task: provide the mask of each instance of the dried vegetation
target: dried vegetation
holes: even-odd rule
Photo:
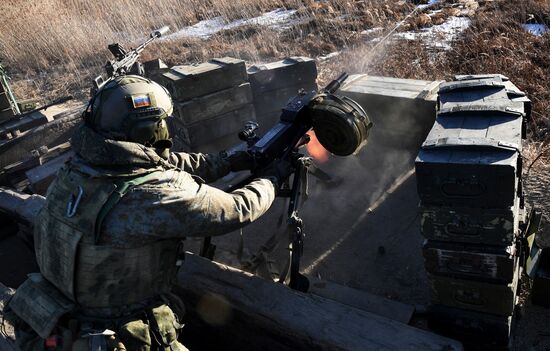
[[[77,0],[5,0],[0,3],[0,58],[14,77],[16,92],[18,96],[50,99],[60,95],[79,91],[85,96],[91,77],[97,74],[109,56],[106,46],[113,41],[133,46],[151,30],[165,24],[178,29],[204,20],[222,16],[228,20],[253,17],[276,8],[297,9],[292,29],[283,31],[263,26],[248,25],[221,31],[206,39],[184,38],[156,43],[143,54],[145,59],[160,57],[170,64],[204,61],[212,57],[229,55],[253,62],[263,62],[293,55],[321,56],[338,51],[342,53],[336,58],[320,61],[320,81],[325,82],[341,70],[419,79],[450,79],[454,74],[498,72],[508,76],[532,98],[534,107],[529,137],[535,141],[549,143],[550,115],[550,34],[535,37],[524,30],[521,24],[533,22],[550,24],[550,3],[545,0],[496,0],[492,1],[444,0],[432,8],[441,10],[434,14],[423,10],[407,18],[397,31],[413,30],[443,23],[450,16],[470,16],[473,22],[448,51],[435,52],[419,41],[388,40],[381,44],[365,33],[366,28],[383,27],[375,36],[383,36],[414,9],[415,3],[428,1],[368,0],[216,0],[119,0],[110,2]],[[539,143],[533,150],[545,149]]]

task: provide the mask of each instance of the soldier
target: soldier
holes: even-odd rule
[[[182,303],[170,293],[183,253],[182,240],[186,237],[214,236],[228,233],[255,220],[266,212],[275,198],[277,184],[292,172],[290,164],[280,162],[259,172],[262,176],[230,194],[204,184],[230,173],[253,168],[253,158],[246,152],[215,155],[168,152],[171,146],[166,121],[174,111],[170,95],[162,86],[142,77],[129,75],[115,78],[100,89],[91,100],[84,114],[85,123],[74,135],[71,143],[76,155],[60,172],[48,190],[46,204],[39,214],[35,226],[35,247],[40,273],[32,275],[19,289],[9,305],[20,320],[16,327],[17,342],[23,350],[72,349],[151,350],[186,350],[178,341]]]

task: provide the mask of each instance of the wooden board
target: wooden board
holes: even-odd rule
[[[311,294],[306,294],[294,291],[282,285],[267,281],[244,272],[189,254],[178,275],[178,282],[174,290],[185,302],[188,310],[187,317],[188,321],[195,325],[202,325],[198,330],[208,336],[204,341],[221,346],[225,349],[254,350],[410,350],[461,350],[462,346],[459,342],[370,313]]]
[[[415,310],[414,306],[397,301],[388,299],[362,290],[356,289],[332,282],[308,276],[310,283],[309,293],[342,303],[359,309],[406,324],[410,322]]]

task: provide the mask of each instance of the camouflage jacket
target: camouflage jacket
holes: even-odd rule
[[[82,127],[73,138],[72,145],[78,157],[71,162],[85,172],[102,174],[114,177],[147,172],[153,169],[163,170],[161,177],[154,181],[134,188],[124,197],[106,217],[103,226],[108,235],[102,235],[100,243],[123,247],[143,244],[160,239],[222,235],[237,229],[255,220],[266,212],[275,198],[275,188],[270,180],[259,178],[254,180],[246,186],[231,193],[227,193],[206,184],[214,181],[230,173],[230,163],[220,156],[195,153],[171,153],[167,160],[160,157],[153,149],[134,143],[114,141],[105,138],[86,127]]]

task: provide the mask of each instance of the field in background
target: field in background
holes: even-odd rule
[[[356,72],[420,79],[450,79],[454,74],[473,73],[501,73],[508,76],[531,97],[535,106],[530,131],[531,141],[550,142],[550,33],[539,36],[529,35],[521,25],[528,23],[550,24],[550,2],[546,0],[497,0],[493,1],[443,0],[410,16],[397,31],[401,32],[435,25],[453,14],[459,4],[470,8],[471,26],[452,43],[452,49],[435,52],[421,40],[398,40],[391,38],[381,45],[379,39],[414,10],[418,0],[329,0],[323,1],[299,0],[118,0],[109,2],[80,0],[5,0],[0,3],[0,59],[12,76],[16,95],[21,98],[38,98],[46,101],[62,95],[72,94],[85,99],[92,78],[102,71],[102,65],[111,57],[105,46],[117,41],[128,47],[135,45],[153,29],[169,24],[173,32],[206,20],[232,21],[252,18],[276,9],[293,9],[292,21],[283,27],[248,24],[220,31],[208,37],[181,37],[156,43],[144,52],[144,59],[161,58],[171,65],[205,61],[212,57],[233,56],[252,62],[266,62],[294,55],[303,55],[318,58],[336,52],[339,56],[319,61],[320,82],[324,83],[341,71]],[[372,35],[372,28],[381,29]],[[440,12],[433,16],[433,9]]]

